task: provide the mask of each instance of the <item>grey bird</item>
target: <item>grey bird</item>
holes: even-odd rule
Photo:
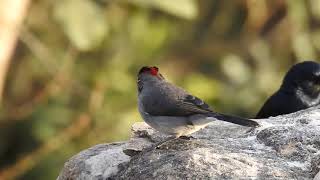
[[[172,84],[165,80],[165,78],[159,73],[159,69],[156,67],[149,67],[145,66],[140,69],[137,82],[138,88],[138,107],[141,115],[145,122],[153,128],[165,134],[172,135],[164,141],[159,143],[158,145],[170,140],[175,139],[181,136],[187,136],[205,127],[211,122],[215,120],[221,120],[244,126],[253,127],[259,126],[259,124],[255,121],[247,119],[218,113],[213,111],[205,102],[189,93],[183,89]]]
[[[280,87],[264,104],[260,110],[257,114],[255,118],[267,118],[271,116],[274,116],[291,113],[304,109],[311,107],[316,106],[320,104],[320,65],[318,62],[310,61],[306,61],[293,65],[286,74]]]

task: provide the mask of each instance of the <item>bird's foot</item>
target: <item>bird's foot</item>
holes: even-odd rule
[[[180,136],[179,138],[184,140],[188,140],[197,139],[195,137],[191,136]]]
[[[155,145],[156,149],[159,149],[167,143],[173,140],[179,138],[176,136],[171,136],[166,139],[160,142]]]
[[[252,134],[256,132],[257,130],[257,128],[252,128],[248,129],[245,133],[246,134]]]
[[[161,149],[164,145],[173,140],[179,138],[176,136],[171,136],[169,137],[164,140],[152,145],[152,146],[145,148],[144,148],[142,152],[146,152],[151,151],[157,149]]]
[[[189,140],[196,139],[195,137],[191,136],[171,136],[166,139],[162,141],[155,144],[148,148],[146,148],[142,151],[146,152],[149,151],[156,149],[162,149],[163,147],[164,146],[169,142],[171,141],[179,138],[185,140]],[[165,148],[168,149],[168,147]]]

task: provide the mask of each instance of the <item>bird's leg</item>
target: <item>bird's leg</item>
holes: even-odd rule
[[[195,137],[191,136],[181,136],[178,138],[185,140],[197,139]]]
[[[161,146],[170,141],[176,139],[180,137],[181,136],[171,136],[167,138],[166,139],[155,144],[150,147],[144,149],[143,152],[147,152],[151,151],[155,149],[159,149]]]
[[[155,144],[154,147],[158,149],[163,145],[170,141],[171,141],[180,137],[181,136],[171,136],[162,141]]]
[[[247,134],[251,134],[255,132],[257,128],[250,128],[244,133]]]

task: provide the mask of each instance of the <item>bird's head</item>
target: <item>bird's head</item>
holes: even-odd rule
[[[141,91],[143,84],[143,82],[156,82],[164,80],[164,78],[159,71],[159,68],[154,66],[153,67],[145,66],[139,70],[137,84],[138,82],[138,87],[139,91]]]
[[[151,79],[160,80],[164,79],[160,72],[159,73],[159,68],[155,66],[151,67],[147,66],[145,66],[141,68],[138,74],[138,80],[139,78],[146,79]]]
[[[293,90],[299,90],[303,92],[305,94],[311,97],[317,97],[320,93],[320,63],[319,63],[312,61],[304,61],[304,62],[296,64],[293,66],[291,68],[286,74],[281,88],[284,89],[288,90],[292,89]]]
[[[139,75],[146,74],[154,76],[158,76],[157,75],[159,71],[159,68],[154,66],[153,67],[145,66],[141,68],[138,74]]]

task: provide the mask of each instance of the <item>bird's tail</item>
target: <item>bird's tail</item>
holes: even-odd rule
[[[216,113],[210,113],[210,117],[211,116],[219,120],[228,122],[244,126],[252,127],[256,127],[260,126],[258,122],[245,118],[244,118],[228,115]]]

